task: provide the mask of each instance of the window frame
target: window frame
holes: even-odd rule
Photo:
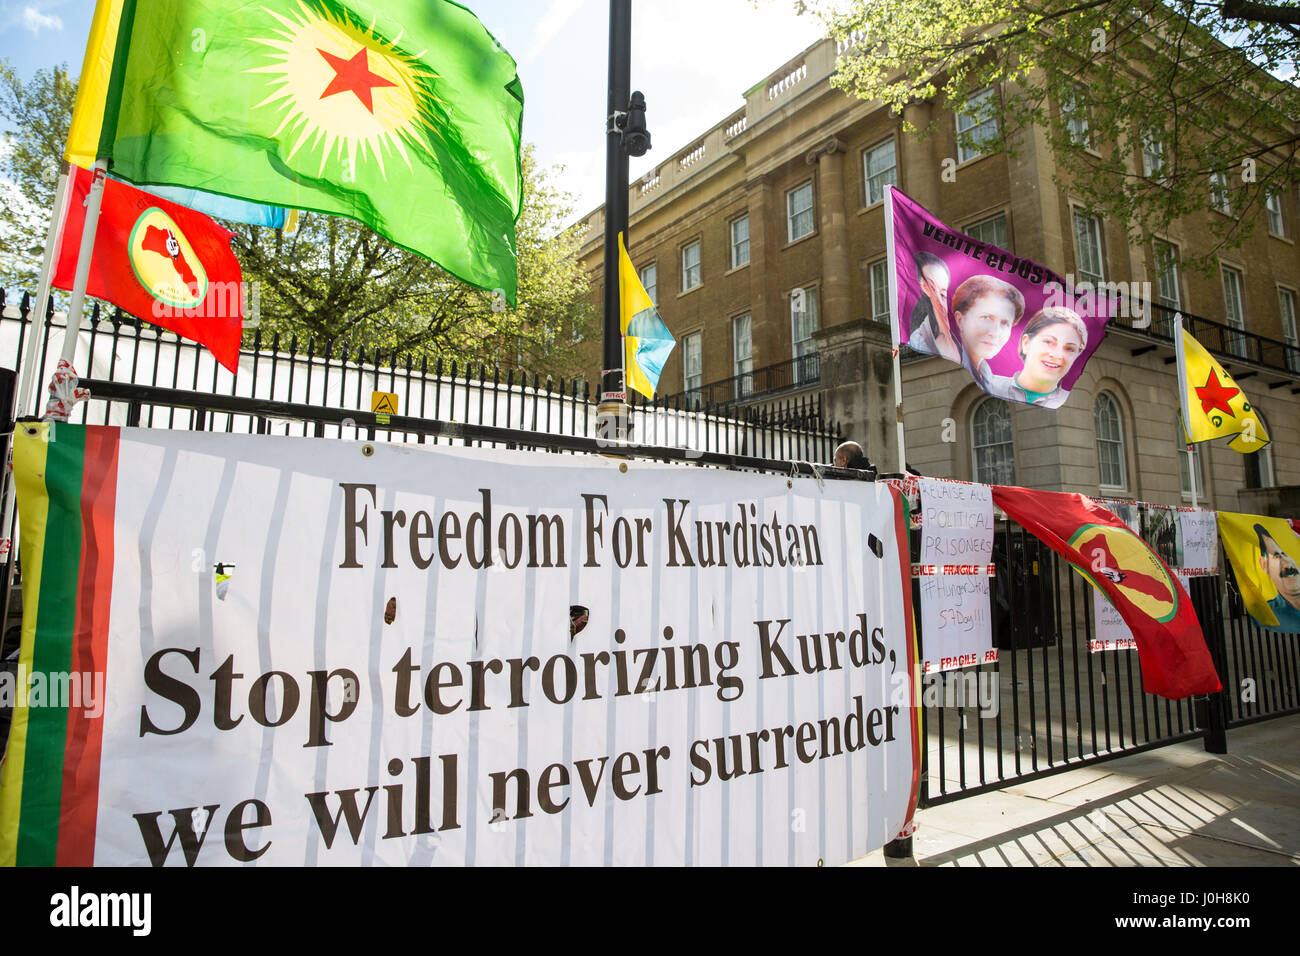
[[[791,244],[815,234],[817,230],[817,226],[815,210],[816,204],[814,181],[810,178],[787,190],[786,195],[787,229],[787,244]],[[794,196],[807,187],[809,203],[807,208],[795,213],[793,209]],[[809,221],[808,231],[796,236],[794,231],[796,216],[801,216],[807,213]]]
[[[804,374],[805,366],[810,368],[816,364],[819,372],[819,350],[816,344],[815,334],[820,328],[820,312],[818,299],[819,287],[815,284],[804,286],[797,286],[787,295],[791,334],[791,348],[792,378],[795,384],[800,384],[807,380],[811,380],[813,376]],[[805,308],[803,314],[811,313],[812,317],[807,336],[802,339],[796,339],[795,310],[795,295],[797,291],[803,291],[805,304],[811,302],[811,309]]]
[[[1265,209],[1268,222],[1268,234],[1274,237],[1287,239],[1285,212],[1280,192],[1270,189],[1266,193]],[[1276,216],[1277,228],[1274,228],[1274,216]]]
[[[1080,206],[1071,206],[1073,231],[1075,249],[1076,267],[1080,278],[1094,283],[1106,282],[1105,232],[1101,217],[1090,213]],[[1095,227],[1095,239],[1097,244],[1098,274],[1085,271],[1081,259],[1082,247],[1078,228],[1080,218]]]
[[[1235,331],[1245,332],[1244,270],[1220,261],[1221,287],[1223,294],[1225,324]],[[1247,358],[1247,337],[1229,332],[1225,344],[1227,352],[1239,358]],[[1235,314],[1230,307],[1229,285],[1228,276],[1234,277],[1236,306]]]
[[[984,396],[972,406],[970,413],[969,433],[971,444],[971,463],[973,480],[977,483],[992,485],[1015,485],[1015,464],[1014,423],[1009,405],[1004,401],[991,396]],[[976,429],[981,410],[998,406],[994,404],[1000,402],[1005,416],[1007,431],[1006,441],[984,444],[980,444],[977,438]],[[1009,451],[1010,473],[1006,480],[999,474],[986,474],[981,470],[980,451],[989,448],[1001,448],[1005,446]]]
[[[681,270],[681,295],[702,287],[702,241],[699,237],[681,245],[679,252],[679,259]],[[687,266],[687,251],[693,248],[696,250],[696,261],[693,267]],[[688,285],[688,280],[691,276],[691,268],[694,268],[695,283]]]
[[[1275,465],[1272,454],[1273,443],[1269,442],[1257,450],[1243,455],[1243,487],[1250,489],[1262,489],[1277,487]],[[1265,415],[1256,406],[1254,410],[1265,433],[1271,435]],[[1252,485],[1252,464],[1255,472]]]
[[[1143,176],[1158,183],[1164,182],[1167,177],[1164,173],[1166,163],[1165,158],[1165,142],[1163,130],[1152,126],[1144,126],[1141,133],[1141,152]]]
[[[1092,150],[1090,123],[1086,99],[1081,88],[1074,86],[1069,91],[1069,99],[1061,98],[1060,105],[1063,132],[1066,138],[1071,144],[1086,150]],[[1075,128],[1078,123],[1082,124],[1082,130]]]
[[[870,319],[874,322],[889,324],[890,320],[888,258],[883,258],[868,264],[868,302],[870,310]],[[877,268],[879,268],[881,288],[879,292],[883,302],[883,308],[877,309]]]
[[[1009,217],[1005,211],[1000,211],[970,224],[962,229],[966,234],[978,239],[988,245],[996,245],[1000,248],[1009,249],[1011,243],[1009,225]],[[999,244],[981,236],[977,236],[974,232],[998,220],[1002,220],[1003,242]]]
[[[688,406],[693,407],[700,402],[703,383],[703,364],[702,329],[682,335],[682,355],[683,393],[687,396]],[[693,344],[695,348],[695,355],[698,365],[696,372],[698,380],[693,388],[691,384],[690,363]]]
[[[1222,171],[1214,171],[1209,174],[1210,186],[1210,209],[1228,217],[1233,217],[1232,197],[1227,174]]]
[[[750,220],[749,213],[746,212],[731,219],[728,224],[729,240],[729,261],[731,270],[742,268],[750,264],[750,231],[749,224]],[[736,228],[742,221],[745,225],[745,235],[743,241],[738,243],[736,237]],[[737,250],[743,244],[744,250],[744,261],[738,261]]]
[[[739,397],[746,397],[753,392],[753,345],[752,312],[748,310],[731,317],[733,364],[733,375],[736,381],[735,394]],[[748,346],[748,354],[742,358],[739,347],[741,342],[737,327],[742,319],[748,322],[745,339]],[[744,363],[748,364],[748,368],[741,368]]]
[[[979,147],[972,147],[970,152],[962,143],[963,134],[970,134],[970,138],[973,142],[976,137],[973,132],[991,123],[992,128],[992,139],[996,139],[999,134],[996,114],[982,119],[975,113],[970,111],[971,106],[993,100],[996,94],[995,86],[990,85],[968,97],[961,110],[954,110],[955,132],[959,166],[989,154]],[[970,121],[968,125],[963,127],[962,123],[963,119]]]
[[[1099,471],[1099,490],[1103,492],[1128,492],[1128,483],[1127,448],[1125,437],[1123,406],[1110,390],[1102,389],[1094,401],[1094,425]],[[1102,443],[1115,446],[1119,473],[1119,483],[1108,482],[1102,468],[1103,460]],[[1114,423],[1118,438],[1103,437],[1101,429],[1100,410],[1103,402],[1108,403],[1113,411]]]
[[[645,265],[638,270],[638,276],[643,288],[647,293],[651,301],[656,307],[658,306],[657,291],[657,261]],[[646,272],[653,270],[654,276],[654,282],[650,284],[646,284]]]
[[[1299,298],[1296,289],[1278,284],[1279,318],[1283,341],[1289,346],[1285,353],[1285,364],[1290,371],[1300,373],[1300,317],[1297,313],[1297,303]],[[1289,303],[1289,317],[1283,302]]]
[[[861,155],[861,162],[863,177],[863,207],[868,208],[882,202],[885,197],[885,185],[899,185],[898,178],[898,149],[896,137],[892,135],[887,138],[863,149]],[[886,171],[877,173],[873,175],[870,170],[870,162],[871,156],[887,146],[891,148],[892,154],[892,165],[888,167]],[[887,183],[881,185],[879,198],[872,199],[871,181],[882,176],[887,172],[891,173],[891,177]]]

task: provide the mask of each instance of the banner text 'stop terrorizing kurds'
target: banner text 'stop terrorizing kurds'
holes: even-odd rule
[[[939,356],[964,366],[984,392],[1006,400],[1048,408],[1060,407],[1104,337],[1110,311],[1105,298],[1081,285],[1077,288],[1046,267],[994,245],[952,230],[899,190],[891,188],[893,256],[897,293],[897,311],[892,317],[900,342],[919,352]]]

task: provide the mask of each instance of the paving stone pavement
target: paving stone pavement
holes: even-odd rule
[[[992,867],[1014,866],[1103,867],[1189,867],[1244,866],[1300,867],[1300,714],[1229,730],[1227,755],[1206,754],[1200,739],[1124,757],[918,811],[913,860],[887,860],[880,850],[852,862],[849,866]]]

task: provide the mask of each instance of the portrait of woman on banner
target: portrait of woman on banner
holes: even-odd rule
[[[1060,306],[1043,308],[1029,320],[1019,340],[1019,352],[1022,368],[1011,376],[992,375],[987,381],[986,390],[989,394],[1009,400],[1051,409],[1060,408],[1070,393],[1060,384],[1087,346],[1087,327],[1074,310]]]

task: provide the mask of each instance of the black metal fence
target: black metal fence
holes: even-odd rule
[[[1224,728],[1300,711],[1300,636],[1264,632],[1248,617],[1222,569],[1218,575],[1191,578],[1189,591],[1225,691],[1209,698],[1172,701],[1145,693],[1135,650],[1089,651],[1095,625],[1092,588],[1063,560],[1017,524],[999,520],[994,541],[995,576],[990,585],[993,643],[999,650],[999,662],[924,677],[922,687],[926,729],[920,806],[933,806],[1112,758],[1204,736],[1208,749],[1219,750]]]
[[[598,426],[590,384],[581,379],[551,379],[515,370],[388,352],[344,342],[255,334],[248,348],[241,350],[237,375],[219,365],[202,346],[117,312],[101,315],[97,307],[81,330],[75,366],[80,375],[90,379],[225,396],[370,411],[373,392],[397,395],[397,411],[415,418],[592,438]],[[762,458],[830,463],[840,430],[824,418],[819,395],[766,403],[763,408],[738,409],[719,402],[699,402],[682,395],[648,402],[633,393],[627,425],[632,442]],[[31,402],[16,414],[39,414],[45,403],[44,385],[57,364],[66,331],[61,316],[53,314],[33,332],[30,297],[8,306],[0,289],[0,367],[20,368],[31,334],[39,335],[37,388]],[[213,429],[245,432],[347,435],[348,423],[340,423],[322,432],[320,423],[228,414],[196,418],[196,412],[138,402],[132,423],[152,427]],[[127,424],[125,407],[112,415],[104,401],[94,400],[74,412],[74,422]],[[378,438],[395,441],[416,440],[403,431],[379,429]]]

